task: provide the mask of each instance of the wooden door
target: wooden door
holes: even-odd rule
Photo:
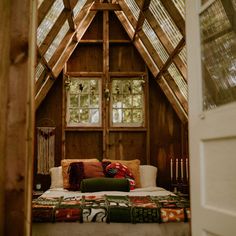
[[[192,236],[211,236],[236,235],[236,125],[235,123],[236,119],[236,83],[235,64],[236,54],[235,47],[236,43],[235,24],[233,24],[235,17],[235,1],[227,0],[194,0],[190,1],[186,1],[186,18],[187,40],[188,64],[189,96],[189,120],[190,142],[190,172],[191,194],[192,220]]]

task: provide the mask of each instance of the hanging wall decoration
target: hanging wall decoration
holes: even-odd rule
[[[37,173],[40,174],[49,174],[49,169],[53,167],[54,167],[55,146],[55,127],[37,127]]]

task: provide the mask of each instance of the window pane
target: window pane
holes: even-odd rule
[[[206,9],[200,16],[201,38],[202,63],[203,79],[203,110],[209,110],[214,108],[231,102],[236,101],[236,34],[231,25],[221,1],[217,0]],[[233,11],[235,16],[235,12]]]
[[[130,109],[127,109],[123,110],[123,122],[126,123],[131,123],[132,121],[132,116],[131,118],[132,110]]]
[[[111,91],[112,91],[111,101],[112,105],[112,124],[123,126],[142,126],[144,122],[144,97],[143,86],[145,82],[142,78],[135,78],[131,79],[112,79],[112,87]]]
[[[67,86],[67,125],[70,126],[82,126],[86,125],[86,126],[90,125],[92,126],[96,125],[96,126],[100,125],[101,121],[101,109],[100,104],[101,96],[100,92],[101,82],[99,79],[87,78],[69,78],[69,86]]]

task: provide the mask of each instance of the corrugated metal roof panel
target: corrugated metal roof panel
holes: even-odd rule
[[[183,36],[182,35],[164,7],[160,1],[161,0],[152,0],[150,4],[149,8],[152,13],[162,29],[166,35],[173,46],[174,47],[176,47]]]
[[[160,57],[164,64],[166,62],[169,56],[167,52],[159,39],[154,31],[151,27],[147,20],[145,20],[142,28],[147,37],[148,37],[154,48]]]
[[[138,20],[139,14],[140,14],[140,10],[135,0],[125,0],[126,3],[129,8],[133,14],[136,20]]]
[[[46,37],[49,32],[52,28],[58,17],[62,11],[64,7],[63,0],[56,0],[53,4],[51,8],[47,14],[44,19],[38,27],[37,32],[37,45],[40,46]]]
[[[63,39],[68,31],[69,31],[70,27],[69,26],[68,21],[66,21],[52,43],[45,54],[45,58],[47,62],[49,61],[55,52],[57,48],[60,44]]]

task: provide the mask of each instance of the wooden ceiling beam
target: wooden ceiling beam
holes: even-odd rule
[[[138,34],[133,41],[133,43],[136,48],[142,57],[149,69],[155,77],[155,75],[157,75],[159,70],[156,65],[149,53],[144,46],[144,45],[138,36]],[[134,33],[134,28],[126,16],[123,11],[119,11],[121,12],[115,12],[116,15],[119,20],[123,26],[130,38],[131,39],[133,39]]]
[[[153,15],[151,11],[149,10],[148,9],[145,13],[146,18],[149,23],[164,47],[170,56],[173,53],[174,49],[170,41],[162,29],[160,25]],[[173,59],[173,60],[178,68],[182,76],[187,80],[187,70],[186,66],[178,55],[176,55]]]
[[[137,21],[133,15],[133,14],[127,5],[124,0],[118,0],[119,5],[120,5],[122,10],[125,14],[125,15],[131,24],[133,28],[134,29],[135,29],[137,25]],[[134,38],[133,36],[132,40]],[[133,34],[134,36],[134,33]]]
[[[53,77],[57,78],[64,66],[67,61],[76,47],[79,41],[82,37],[91,23],[95,16],[97,12],[95,11],[89,12],[89,8],[86,7],[86,11],[82,9],[77,18],[78,19],[82,18],[83,19],[79,24],[74,32],[69,31],[65,37],[50,61],[49,62],[49,68],[51,69]],[[47,76],[44,83],[43,84],[36,95],[35,100],[35,108],[37,109],[46,96],[52,86],[54,82],[54,79],[49,76]],[[77,40],[75,42],[74,39],[75,35]]]
[[[180,102],[185,112],[188,113],[188,103],[186,99],[181,92],[180,89],[168,71],[166,71],[163,75],[166,81],[169,85],[172,90],[177,98]]]
[[[93,11],[105,11],[103,10],[108,11],[120,11],[121,9],[120,5],[119,4],[109,3],[94,3],[90,10]]]
[[[75,0],[71,1],[73,0],[63,0],[64,5],[66,10],[67,15],[67,19],[71,30],[74,31],[75,29],[74,17],[73,10],[74,6],[75,8],[76,2]]]
[[[161,68],[156,79],[162,78],[161,77],[165,71],[166,71],[173,61],[173,59],[177,56],[184,46],[185,45],[185,41],[184,38],[182,38],[174,50],[169,56],[169,57],[165,63]]]
[[[38,26],[39,26],[45,17],[55,1],[53,0],[45,0],[47,1],[43,1],[43,2],[40,6],[38,10]]]
[[[56,36],[60,30],[61,29],[60,26],[62,26],[65,22],[67,18],[67,13],[64,11],[62,11],[60,15],[56,21],[52,28],[49,32],[45,39],[42,43],[39,48],[39,51],[41,55],[44,55],[50,46]]]
[[[147,49],[150,55],[153,59],[155,63],[158,67],[159,68],[163,67],[163,63],[160,57],[153,46],[149,39],[146,35],[143,30],[142,30],[138,32],[138,35]]]
[[[183,36],[185,36],[186,32],[185,34],[185,21],[184,19],[177,8],[176,7],[172,0],[160,0],[162,4],[165,8],[169,14],[172,19],[175,23],[177,27]]]
[[[164,77],[161,77],[161,79],[157,80],[157,82],[166,96],[172,106],[179,118],[182,122],[184,124],[188,122],[188,116],[186,112],[183,108],[180,102],[177,98],[176,96],[169,85],[166,81]]]
[[[145,18],[145,14],[149,7],[151,0],[143,0],[142,7],[140,8],[140,12],[139,16],[135,30],[134,37],[135,37],[137,33],[141,30],[146,17]]]

